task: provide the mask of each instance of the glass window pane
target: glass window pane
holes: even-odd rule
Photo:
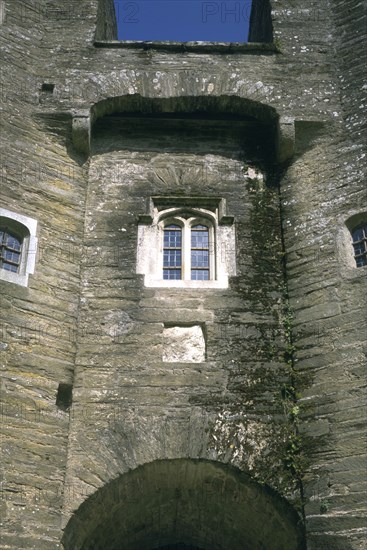
[[[180,280],[181,278],[181,269],[164,269],[163,272],[163,279],[168,280]]]
[[[20,255],[22,242],[15,236],[8,233],[3,229],[0,233],[0,267],[5,270],[13,272],[17,272],[19,267],[20,261]]]
[[[367,254],[360,257],[356,258],[356,263],[357,267],[367,266]]]
[[[181,247],[181,229],[175,230],[167,230],[167,228],[164,232],[164,247]]]
[[[15,274],[18,270],[18,266],[10,264],[4,263],[2,266],[2,268],[8,271],[15,272]]]
[[[354,242],[359,241],[362,239],[363,239],[364,234],[363,233],[363,228],[359,228],[354,231],[353,230],[352,237]]]
[[[208,248],[209,246],[209,237],[208,233],[200,232],[195,232],[197,231],[193,232],[192,231],[191,240],[191,246],[194,248]]]
[[[202,269],[198,270],[192,269],[191,272],[191,279],[194,280],[209,280],[209,270]]]
[[[7,247],[11,248],[15,250],[20,251],[21,245],[18,239],[11,235],[7,235],[6,243],[5,243]]]
[[[2,254],[3,259],[14,263],[19,263],[20,253],[10,251],[6,249],[3,252],[3,256]]]
[[[181,227],[176,224],[171,224],[164,227],[163,243],[163,279],[168,280],[174,280],[181,279],[182,253],[182,232]]]
[[[181,250],[179,249],[165,249],[164,252],[163,259],[163,263],[164,267],[181,267]]]
[[[354,252],[356,264],[357,267],[361,267],[367,265],[367,223],[363,226],[355,229],[352,233]]]
[[[201,223],[191,227],[191,280],[209,280],[209,228]]]
[[[192,250],[191,253],[191,265],[193,268],[196,267],[209,267],[209,251],[207,250]]]
[[[352,245],[354,246],[355,255],[358,255],[363,253],[365,248],[363,242],[361,242],[357,244]]]
[[[203,225],[197,225],[192,227],[191,232],[191,248],[209,248],[209,231],[207,227]]]

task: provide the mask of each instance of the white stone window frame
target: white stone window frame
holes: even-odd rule
[[[144,283],[146,287],[202,289],[211,288],[228,288],[229,276],[236,276],[235,247],[235,229],[232,217],[223,215],[223,201],[217,200],[217,206],[208,208],[191,206],[180,206],[180,198],[177,199],[177,207],[169,205],[168,208],[161,204],[159,200],[155,202],[153,198],[149,215],[140,216],[140,222],[138,226],[137,273],[144,275]],[[164,226],[175,223],[183,228],[183,241],[182,245],[184,274],[182,279],[163,279],[163,242]],[[210,252],[210,280],[191,280],[191,227],[197,224],[202,224],[207,226],[209,230]],[[173,198],[166,202],[174,202]]]
[[[0,226],[9,229],[10,231],[14,230],[22,238],[20,261],[19,267],[17,273],[0,268],[0,280],[26,287],[28,286],[28,281],[29,275],[34,273],[38,241],[36,236],[37,228],[37,220],[24,215],[13,212],[0,207]]]

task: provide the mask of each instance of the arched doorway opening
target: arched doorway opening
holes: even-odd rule
[[[262,486],[252,480],[245,474],[230,466],[204,460],[177,459],[156,461],[144,465],[121,476],[103,487],[82,504],[66,526],[63,540],[64,550],[281,550],[303,550],[305,546],[302,526],[298,515],[288,502],[266,486]]]

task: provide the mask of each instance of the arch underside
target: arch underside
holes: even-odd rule
[[[294,120],[282,122],[276,109],[270,105],[240,95],[192,95],[158,98],[146,97],[137,93],[106,98],[95,103],[88,109],[76,112],[73,117],[72,129],[73,143],[76,150],[84,154],[90,155],[91,141],[107,121],[107,128],[111,131],[111,123],[110,116],[136,120],[140,117],[153,128],[155,120],[169,125],[170,121],[179,120],[181,124],[199,124],[203,126],[213,124],[216,132],[225,124],[237,133],[240,127],[243,139],[252,143],[255,137],[256,148],[262,148],[261,143],[266,142],[267,158],[283,162],[287,158],[293,155],[294,143]]]
[[[231,467],[207,461],[185,460],[163,460],[147,464],[125,474],[102,488],[81,505],[66,527],[63,542],[65,550],[166,550],[173,549],[188,550],[298,550],[305,548],[299,516],[289,504],[271,490],[254,482],[246,475]]]
[[[93,122],[102,117],[114,113],[126,114],[137,113],[145,117],[161,115],[172,116],[176,115],[181,117],[185,114],[190,114],[194,117],[203,117],[227,120],[241,118],[266,123],[277,122],[278,114],[273,107],[252,99],[231,95],[210,96],[206,95],[184,96],[161,98],[144,97],[138,94],[132,94],[107,98],[96,103],[91,108],[91,114]]]

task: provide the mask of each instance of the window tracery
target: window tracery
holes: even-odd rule
[[[228,284],[228,277],[235,274],[235,244],[233,217],[225,215],[222,199],[186,198],[177,198],[176,203],[174,198],[159,197],[152,202],[150,215],[141,215],[138,230],[137,272],[145,275],[144,281],[146,286],[193,288],[226,288]]]

